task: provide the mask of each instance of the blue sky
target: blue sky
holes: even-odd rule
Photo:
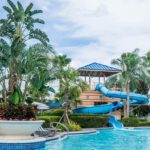
[[[143,55],[150,49],[150,0],[85,0],[20,0],[26,5],[33,1],[35,9],[41,9],[45,12],[39,16],[44,19],[46,23],[42,28],[48,35],[50,39],[50,42],[58,53],[63,53],[67,55],[72,58],[72,65],[77,68],[92,62],[97,62],[109,65],[112,59],[119,57],[122,52],[132,51],[136,48],[140,48],[140,54]],[[2,6],[6,4],[6,0],[1,0],[0,7],[0,16],[1,18],[5,16]],[[15,2],[17,0],[12,0]]]

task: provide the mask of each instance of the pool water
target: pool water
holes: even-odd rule
[[[98,130],[97,134],[89,134],[75,135],[71,135],[66,138],[63,140],[58,140],[47,142],[44,150],[150,150],[150,129],[145,129],[127,130],[128,129],[122,130],[111,130],[107,129],[109,130]]]

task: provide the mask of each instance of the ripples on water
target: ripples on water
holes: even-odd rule
[[[99,134],[93,134],[77,135],[73,135],[63,140],[57,140],[46,143],[46,148],[43,150],[150,150],[150,129],[142,129],[138,130],[102,130],[97,133]]]

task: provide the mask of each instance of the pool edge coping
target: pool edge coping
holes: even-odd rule
[[[55,140],[62,139],[67,137],[67,135],[71,135],[84,134],[88,134],[97,133],[97,130],[111,130],[114,128],[112,127],[103,127],[101,128],[90,128],[85,130],[79,131],[70,132],[68,133],[64,132],[57,135],[53,137],[48,137],[46,138],[46,142],[52,141]],[[125,127],[125,129],[129,129],[133,128],[134,129],[144,129],[142,128],[150,129],[150,125],[148,128],[148,126],[146,127],[142,126],[144,127]]]
[[[84,130],[80,131],[68,132],[70,133],[64,132],[59,134],[53,137],[48,137],[46,138],[46,142],[52,141],[55,140],[62,139],[66,137],[68,136],[66,135],[73,135],[84,134],[88,134],[97,133],[97,129],[92,129],[88,130]]]

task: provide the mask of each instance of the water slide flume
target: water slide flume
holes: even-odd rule
[[[73,110],[74,113],[83,114],[106,114],[117,110],[123,108],[124,105],[123,102],[121,102],[113,101],[113,102],[108,104],[100,105],[89,107],[81,107]],[[108,89],[102,84],[97,84],[95,89],[107,97],[112,98],[118,98],[122,100],[125,99],[126,101],[127,97],[127,92],[116,91],[112,91]],[[144,95],[133,93],[129,93],[130,101],[131,101],[130,104],[144,104],[148,103],[148,97]],[[114,123],[116,123],[115,120]]]
[[[124,124],[123,126],[122,122],[116,120],[114,116],[110,115],[109,118],[109,126],[113,127],[115,129],[120,129],[124,128]]]
[[[102,105],[98,105],[90,107],[81,107],[73,110],[74,113],[87,114],[106,114],[117,110],[118,109],[123,108],[123,102],[112,101],[114,102],[111,103]],[[127,98],[127,94],[126,92],[116,91],[112,91],[108,89],[102,84],[97,84],[96,86],[96,90],[100,92],[107,97],[112,98],[128,99]],[[146,104],[148,101],[148,97],[144,95],[133,93],[129,93],[130,100],[131,100],[130,104]]]

